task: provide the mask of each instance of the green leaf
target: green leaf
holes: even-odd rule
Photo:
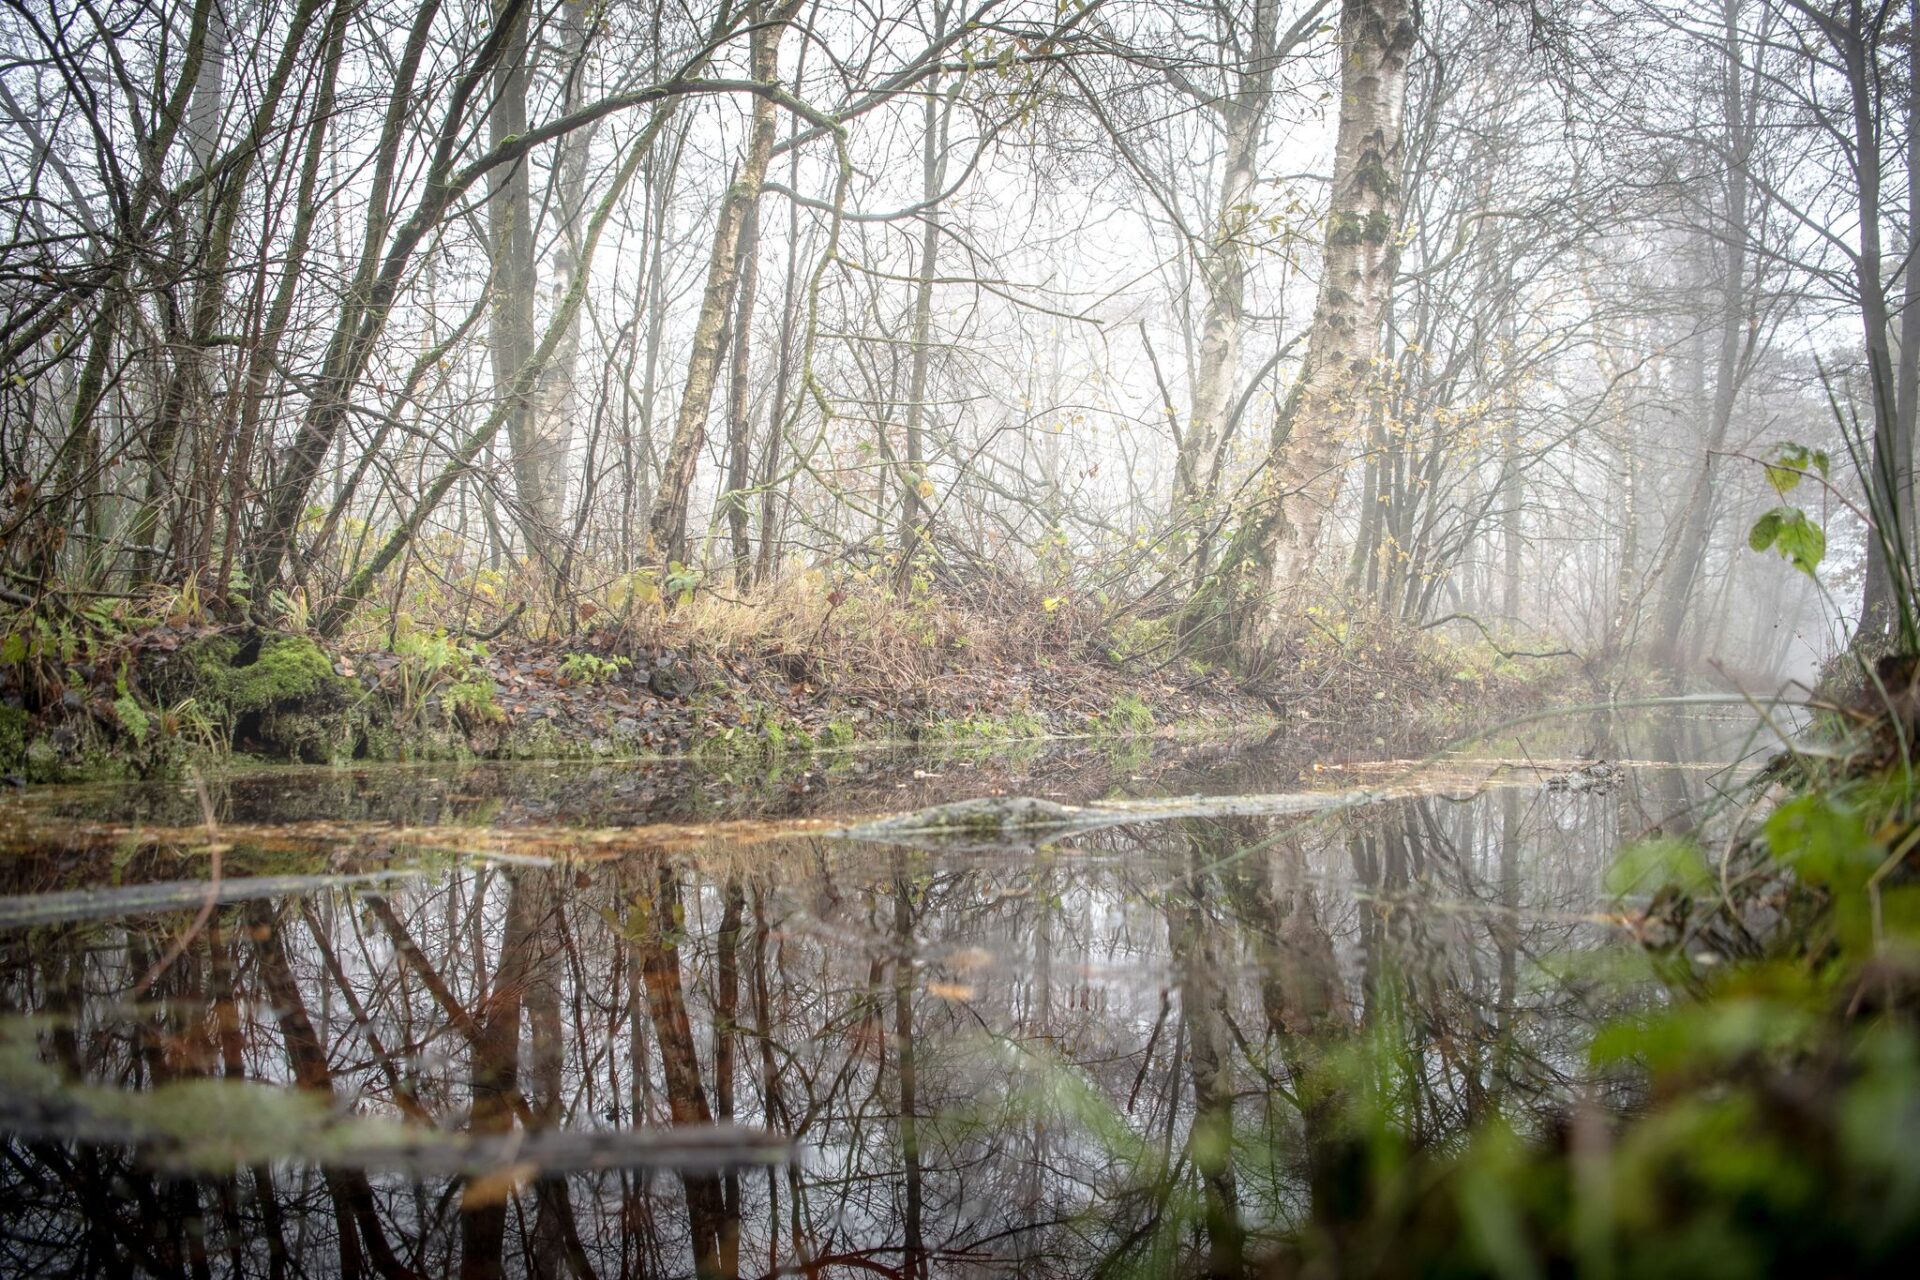
[[[1798,485],[1807,472],[1816,471],[1824,478],[1830,473],[1830,459],[1824,451],[1812,450],[1803,445],[1789,443],[1778,447],[1775,463],[1764,464],[1767,481],[1782,496]]]
[[[1782,505],[1763,513],[1751,528],[1748,539],[1750,548],[1757,552],[1763,552],[1771,548],[1808,576],[1813,577],[1825,554],[1826,542],[1824,531],[1798,508]]]
[[[1606,875],[1606,889],[1615,896],[1650,896],[1670,886],[1691,893],[1703,892],[1711,887],[1714,878],[1699,847],[1691,841],[1673,837],[1661,837],[1636,842],[1624,848]]]
[[[1821,794],[1807,794],[1782,803],[1766,821],[1765,834],[1773,854],[1811,883],[1834,888],[1852,888],[1862,886],[1884,858],[1884,852],[1871,839],[1858,813],[1835,805]]]

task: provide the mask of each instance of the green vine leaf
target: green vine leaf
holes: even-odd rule
[[[1801,510],[1795,507],[1783,505],[1771,509],[1760,516],[1749,531],[1749,547],[1756,552],[1774,550],[1799,570],[1813,577],[1825,554],[1826,542],[1824,531]]]
[[[1782,497],[1797,486],[1806,474],[1817,471],[1823,479],[1830,474],[1830,458],[1826,452],[1795,444],[1784,444],[1777,450],[1775,462],[1764,464],[1767,481]]]

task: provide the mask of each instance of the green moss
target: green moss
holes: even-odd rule
[[[762,708],[751,724],[722,727],[701,737],[689,753],[699,759],[711,761],[749,760],[754,761],[772,761],[791,753],[807,753],[816,749],[816,740],[804,727],[771,708]]]
[[[1151,708],[1141,699],[1131,694],[1123,694],[1114,698],[1105,712],[1093,719],[1094,726],[1098,732],[1126,737],[1137,737],[1151,734],[1156,726]]]
[[[853,746],[857,739],[857,731],[851,722],[843,719],[832,720],[820,734],[819,745],[824,748],[843,749]]]
[[[365,759],[386,762],[466,762],[479,758],[464,736],[454,726],[426,727],[415,725],[399,727],[389,724],[369,724],[365,729],[363,741]]]
[[[22,770],[29,781],[37,782],[55,781],[61,779],[63,766],[58,748],[46,737],[37,737],[28,742],[23,755]]]
[[[28,741],[31,719],[27,712],[19,708],[0,706],[0,773],[18,773],[23,771],[27,762]]]
[[[1016,710],[1004,716],[977,715],[962,717],[941,717],[930,722],[921,729],[921,738],[938,742],[997,741],[1045,738],[1049,732],[1046,721],[1026,710]]]
[[[251,662],[244,661],[245,647],[230,637],[211,637],[196,646],[191,657],[194,688],[188,691],[222,721],[238,747],[250,740],[285,758],[312,763],[343,764],[352,758],[365,729],[364,692],[353,682],[335,674],[329,657],[311,639],[283,635],[264,638]]]
[[[502,735],[497,756],[508,759],[589,759],[595,757],[590,740],[566,733],[544,717],[528,717],[511,723]]]
[[[331,662],[315,643],[302,637],[286,636],[264,642],[254,663],[238,667],[202,668],[231,712],[242,713],[264,710],[309,698],[333,685],[347,683],[333,673]]]
[[[71,783],[133,781],[141,776],[141,771],[132,759],[103,745],[97,745],[88,748],[61,768],[58,780]]]

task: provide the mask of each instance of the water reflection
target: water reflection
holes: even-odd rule
[[[13,1274],[622,1276],[1239,1274],[1284,1232],[1311,1231],[1342,1253],[1384,1245],[1347,1236],[1368,1176],[1351,1133],[1357,1094],[1410,1143],[1439,1141],[1492,1111],[1540,1124],[1582,1087],[1583,1032],[1620,994],[1572,963],[1604,940],[1598,879],[1617,840],[1700,795],[1707,773],[1640,770],[1617,792],[1550,792],[1536,785],[1420,799],[1306,819],[1195,819],[1106,830],[1029,853],[943,853],[812,838],[553,866],[457,866],[409,883],[312,892],[222,907],[179,949],[191,909],[0,934],[0,989],[14,1018],[4,1060],[7,1134],[0,1144],[0,1269]],[[310,1150],[275,1148],[255,1094],[215,1094],[234,1129],[236,1159],[184,1175],[143,1130],[67,1132],[19,1082],[30,1066],[127,1096],[180,1099],[179,1083],[295,1083],[337,1116],[373,1117],[487,1144],[487,1167],[441,1167],[370,1139],[324,1136]],[[722,1135],[710,1160],[649,1159],[619,1140],[672,1127]],[[743,1142],[746,1129],[794,1141],[791,1159]]]

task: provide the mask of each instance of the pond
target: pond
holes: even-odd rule
[[[969,754],[820,757],[785,773],[662,765],[291,770],[178,785],[21,793],[0,814],[0,1270],[10,1274],[724,1276],[1230,1273],[1329,1212],[1342,1193],[1344,1136],[1329,1121],[1328,1092],[1361,1080],[1407,1142],[1440,1142],[1495,1111],[1526,1131],[1622,1083],[1590,1072],[1585,1049],[1595,1023],[1652,994],[1622,946],[1606,871],[1623,840],[1702,821],[1770,745],[1749,716],[1695,711],[1552,720],[1429,758],[1378,739],[981,748]],[[991,795],[1126,803],[1048,830],[841,831],[875,815]]]

